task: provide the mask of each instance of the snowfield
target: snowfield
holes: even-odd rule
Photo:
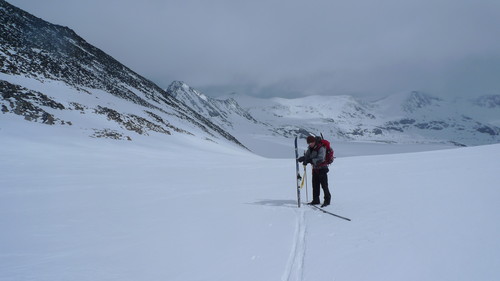
[[[296,208],[294,151],[290,150],[290,159],[267,159],[233,147],[228,147],[182,135],[135,138],[134,142],[86,138],[68,133],[68,129],[21,121],[0,129],[0,280],[143,280],[260,280],[451,280],[500,280],[500,144],[425,152],[336,158],[329,175],[334,204],[326,210],[353,219],[349,222],[317,211],[307,206]]]
[[[177,80],[165,91],[90,44],[67,27],[53,25],[0,1],[1,30],[0,65],[0,281],[316,281],[331,280],[354,281],[443,281],[500,280],[500,135],[499,94],[468,101],[448,101],[415,91],[402,93],[374,102],[361,101],[349,96],[312,96],[290,100],[281,98],[261,99],[235,94],[224,100],[213,99]],[[323,133],[332,143],[337,158],[331,167],[329,178],[333,200],[327,211],[352,219],[347,221],[306,206],[297,208],[294,136],[307,136],[310,132]],[[309,189],[301,190],[304,204],[311,189],[309,169]],[[454,146],[496,143],[497,144],[465,148]],[[302,138],[300,151],[307,147]]]

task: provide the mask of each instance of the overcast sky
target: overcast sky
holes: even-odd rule
[[[7,0],[8,2],[50,22],[70,27],[90,43],[103,50],[137,72],[165,88],[174,80],[180,80],[212,96],[236,92],[253,95],[292,97],[316,94],[325,95],[352,94],[374,98],[405,91],[417,90],[440,96],[447,95],[477,96],[487,94],[500,94],[500,0],[140,0]]]

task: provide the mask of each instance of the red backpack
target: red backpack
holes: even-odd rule
[[[321,164],[325,166],[326,166],[331,164],[334,160],[334,150],[331,148],[330,143],[329,141],[322,139],[321,142],[324,147],[325,145],[326,151],[325,161]]]
[[[321,166],[327,166],[331,164],[334,160],[334,152],[332,148],[331,147],[330,142],[324,139],[322,133],[320,138],[319,136],[316,137],[316,141],[321,143],[321,146],[323,146],[326,148],[326,152],[325,159],[320,165]]]

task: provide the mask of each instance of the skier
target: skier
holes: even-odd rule
[[[316,205],[320,204],[320,185],[323,190],[324,196],[324,201],[321,207],[325,207],[330,205],[331,199],[331,195],[329,191],[328,184],[328,178],[327,174],[329,170],[328,165],[325,161],[326,153],[326,149],[322,142],[318,140],[313,136],[307,136],[308,149],[305,153],[305,155],[298,158],[298,161],[303,163],[303,165],[307,165],[310,162],[313,166],[312,180],[313,192],[313,200],[308,204],[312,205]]]

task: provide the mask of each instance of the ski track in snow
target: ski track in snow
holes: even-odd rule
[[[305,218],[305,210],[302,208],[297,211],[297,218],[294,239],[292,247],[285,271],[282,278],[282,281],[299,281],[303,279],[303,270],[305,254],[306,244],[306,234],[307,230]]]

